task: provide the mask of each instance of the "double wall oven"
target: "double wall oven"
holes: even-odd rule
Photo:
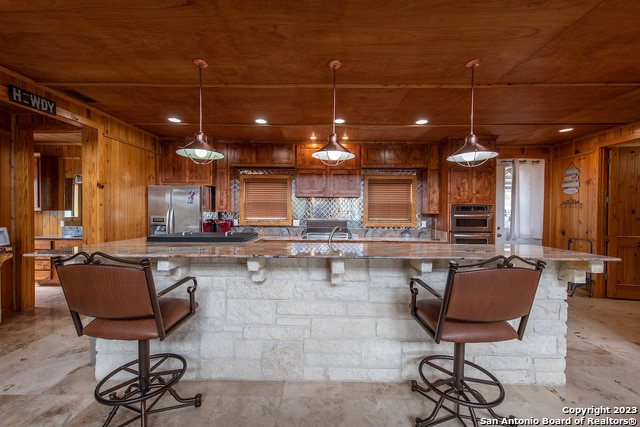
[[[450,243],[455,244],[495,244],[494,219],[494,205],[479,204],[450,204]]]

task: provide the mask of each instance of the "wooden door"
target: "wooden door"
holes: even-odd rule
[[[640,147],[621,147],[610,150],[609,181],[608,232],[609,238],[608,255],[621,258],[621,262],[608,262],[607,297],[640,300]]]

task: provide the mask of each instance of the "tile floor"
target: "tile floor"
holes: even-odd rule
[[[60,289],[55,287],[37,287],[36,309],[22,313],[5,316],[0,324],[0,426],[100,426],[109,409],[93,401],[93,390],[96,384],[89,359],[87,339],[76,336]],[[201,392],[204,396],[201,408],[188,408],[149,417],[149,426],[332,426],[412,426],[416,416],[426,416],[432,406],[430,402],[411,392],[408,384],[322,383],[296,382],[245,382],[212,381],[179,383],[178,391],[185,396]],[[563,408],[620,407],[628,406],[637,411],[640,401],[640,302],[589,298],[579,291],[569,301],[569,313],[567,349],[567,386],[560,387],[507,386],[507,398],[500,408],[501,412],[517,414],[518,418],[535,420],[544,426],[544,418],[571,419],[572,425],[577,425],[577,416],[563,413]],[[604,416],[621,419],[622,415],[588,415],[592,419],[602,421]],[[638,421],[639,414],[623,416]],[[461,425],[456,420],[442,425]]]

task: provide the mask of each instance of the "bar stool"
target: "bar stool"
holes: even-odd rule
[[[419,365],[419,374],[426,387],[420,385],[414,380],[411,384],[412,391],[417,392],[434,402],[435,406],[430,415],[424,419],[416,418],[415,427],[426,427],[457,418],[465,426],[464,419],[470,419],[475,427],[479,424],[476,410],[485,409],[494,419],[504,419],[492,410],[503,401],[505,396],[504,387],[492,373],[473,362],[465,360],[465,344],[503,341],[514,339],[522,340],[531,308],[545,263],[540,261],[531,262],[514,255],[509,257],[498,256],[483,262],[462,266],[450,261],[444,294],[439,293],[419,278],[412,278],[409,285],[411,293],[411,315],[438,345],[441,341],[454,342],[454,355],[432,355],[423,358]],[[431,294],[429,298],[418,299],[417,284]],[[461,413],[461,408],[468,409],[469,415]],[[510,325],[509,320],[516,320],[517,326]],[[437,418],[442,409],[447,414]],[[467,367],[471,372],[464,373]]]
[[[108,426],[121,406],[137,414],[119,426],[124,426],[140,418],[140,425],[144,427],[149,414],[190,406],[201,407],[201,393],[189,398],[183,398],[173,388],[185,373],[187,364],[183,357],[172,353],[150,354],[150,339],[163,340],[196,313],[195,292],[198,285],[194,277],[185,277],[157,294],[148,258],[136,261],[114,257],[100,252],[92,253],[80,252],[68,258],[55,257],[53,261],[78,335],[117,340],[137,340],[139,358],[117,368],[100,381],[95,389],[94,396],[99,403],[113,407],[103,425]],[[180,286],[189,283],[184,298],[165,296]],[[178,402],[172,406],[156,405],[167,392]],[[91,318],[85,325],[81,316],[87,316]]]

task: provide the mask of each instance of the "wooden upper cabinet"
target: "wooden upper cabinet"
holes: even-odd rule
[[[296,156],[295,167],[301,169],[325,169],[328,167],[321,161],[312,157],[312,154],[319,149],[318,143],[313,145],[296,145]],[[354,159],[348,160],[337,166],[331,166],[330,169],[359,169],[361,166],[361,151],[359,145],[351,144],[344,144],[342,145],[355,155]]]
[[[395,143],[393,144],[363,144],[361,149],[362,159],[362,168],[392,168],[399,169],[403,168],[416,169],[426,168],[429,150],[429,146],[424,144]]]
[[[491,159],[481,166],[470,168],[461,166],[447,161],[449,174],[448,179],[448,203],[476,203],[495,204],[496,192],[496,159]],[[463,145],[465,139],[452,139],[441,146],[440,150],[447,150],[442,154],[445,156],[449,153],[453,153]],[[488,148],[495,148],[495,139],[480,139],[480,143]]]
[[[362,158],[362,167],[369,168],[381,168],[385,167],[385,163],[386,151],[385,149],[386,145],[381,145],[377,144],[375,145],[364,145],[361,150]]]
[[[40,193],[40,210],[64,210],[64,173],[61,157],[42,155],[40,158],[40,181],[38,186]]]
[[[328,171],[324,168],[322,169],[296,169],[294,185],[296,197],[327,197],[327,182]]]
[[[294,145],[286,144],[256,143],[239,143],[237,144],[229,144],[229,166],[234,167],[251,167],[290,168],[295,166]]]
[[[213,185],[214,177],[214,170],[216,161],[206,165],[198,165],[188,158],[177,155],[176,150],[185,143],[182,141],[169,141],[162,145],[161,164],[161,171],[160,175],[162,184],[192,184]]]
[[[295,178],[295,197],[322,197],[326,198],[335,197],[356,198],[361,196],[361,184],[362,180],[360,170],[353,169],[296,169]]]
[[[330,170],[327,178],[328,182],[327,197],[334,197],[357,198],[361,196],[362,179],[360,170],[344,169],[336,169],[334,170]]]
[[[305,146],[301,145],[296,145],[296,158],[295,165],[296,169],[326,169],[326,165],[325,165],[319,160],[312,157],[312,154],[317,151],[318,147]]]
[[[296,146],[296,159],[295,192],[296,197],[350,197],[360,197],[361,193],[360,150],[360,145],[343,145],[354,154],[355,158],[347,161],[337,166],[327,166],[319,160],[312,157],[312,153],[318,150],[318,146],[300,145]]]

